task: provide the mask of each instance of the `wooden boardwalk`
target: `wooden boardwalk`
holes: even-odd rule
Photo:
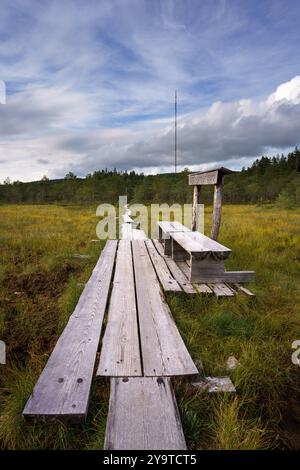
[[[136,229],[128,213],[124,217],[122,228],[122,240],[108,240],[94,270],[84,289],[77,305],[44,368],[22,413],[26,418],[57,417],[69,422],[83,422],[87,415],[91,386],[95,368],[97,377],[110,377],[111,391],[105,443],[105,449],[186,449],[181,423],[170,377],[187,376],[195,379],[198,371],[181,337],[164,296],[163,292],[224,296],[233,296],[239,291],[251,296],[250,291],[236,282],[232,287],[226,283],[204,284],[191,283],[189,279],[189,264],[184,260],[176,262],[171,256],[165,254],[163,246],[156,240],[147,239],[143,231]],[[101,354],[97,365],[96,360],[98,350]],[[172,223],[175,230],[179,227]]]
[[[146,378],[141,378],[112,379],[109,409],[105,441],[105,449],[110,450],[186,450],[186,445],[176,401],[170,380],[166,378]]]
[[[78,303],[56,345],[23,411],[23,415],[28,418],[39,416],[51,417],[58,416],[72,422],[82,421],[87,415],[91,385],[101,329],[108,298],[111,279],[117,247],[117,240],[108,241],[90,278],[86,285]]]

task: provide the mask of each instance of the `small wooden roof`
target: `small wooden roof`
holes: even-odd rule
[[[203,185],[216,184],[222,181],[223,176],[228,174],[235,173],[235,171],[228,169],[224,167],[220,167],[220,168],[202,172],[195,172],[190,174],[189,177],[189,185]]]

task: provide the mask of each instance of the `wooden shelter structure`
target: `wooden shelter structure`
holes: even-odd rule
[[[195,172],[189,175],[189,185],[192,185],[194,189],[193,194],[193,205],[192,228],[193,232],[197,230],[197,224],[198,212],[197,208],[200,201],[200,194],[202,185],[214,185],[214,194],[213,217],[213,221],[211,233],[211,237],[213,240],[217,240],[219,232],[221,221],[222,202],[223,184],[223,177],[228,174],[235,173],[231,170],[223,167],[217,169],[204,172]]]

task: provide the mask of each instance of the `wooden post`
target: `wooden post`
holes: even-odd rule
[[[222,200],[223,185],[222,180],[215,185],[214,190],[214,196],[213,217],[213,223],[211,233],[211,237],[213,240],[217,240],[219,232],[221,222]]]
[[[192,231],[196,231],[197,230],[198,214],[198,206],[200,199],[200,192],[201,186],[197,185],[194,185],[193,190],[193,199],[192,218],[192,228],[191,226]]]

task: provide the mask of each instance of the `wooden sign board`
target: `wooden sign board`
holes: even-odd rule
[[[200,189],[202,185],[214,185],[214,197],[213,220],[213,224],[211,234],[211,238],[216,241],[218,236],[221,220],[222,191],[222,180],[224,175],[233,173],[235,172],[221,166],[221,168],[204,172],[196,172],[189,175],[189,185],[194,186],[193,201],[192,226],[192,230],[195,231],[197,228],[197,219],[198,215],[197,211],[198,205],[200,202]]]
[[[203,172],[196,172],[189,175],[189,185],[214,185],[219,183],[222,179],[225,174],[229,174],[234,172],[233,171],[223,167],[221,167],[221,168],[209,171]]]

